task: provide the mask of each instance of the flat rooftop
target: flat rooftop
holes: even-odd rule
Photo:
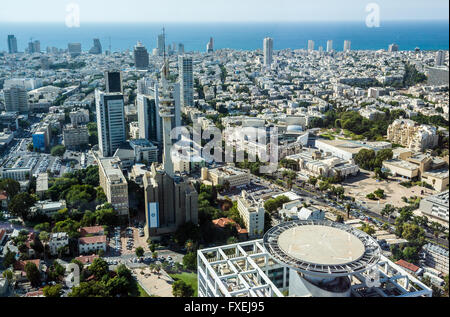
[[[287,254],[301,261],[325,265],[342,265],[357,260],[364,254],[365,248],[363,243],[355,236],[347,232],[332,227],[322,226],[305,225],[305,226],[291,228],[283,232],[279,237],[278,242],[281,249]]]

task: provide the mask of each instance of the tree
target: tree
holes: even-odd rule
[[[360,166],[362,168],[366,170],[372,170],[375,162],[376,155],[374,150],[363,149],[358,153],[356,154],[354,159],[356,164]]]
[[[64,154],[66,150],[65,146],[61,145],[55,145],[51,150],[51,155],[53,156],[57,156],[62,157]]]
[[[7,251],[3,259],[3,265],[6,269],[7,268],[15,264],[16,260],[16,253],[11,251],[8,247],[7,250]]]
[[[192,297],[194,294],[194,290],[191,286],[187,284],[183,281],[182,280],[178,280],[174,282],[172,286],[172,294],[176,297]]]
[[[390,204],[386,204],[382,211],[381,210],[381,214],[384,218],[385,217],[389,218],[392,213],[394,213],[395,209],[395,207]]]
[[[383,189],[377,189],[374,193],[376,197],[381,198],[379,199],[383,199],[385,197],[385,193]]]
[[[191,270],[195,270],[197,267],[197,258],[196,253],[192,252],[188,253],[183,257],[183,265],[185,268],[186,269]]]
[[[3,179],[1,180],[0,181],[0,190],[5,190],[8,195],[9,198],[11,199],[20,192],[20,184],[16,181],[12,179]]]
[[[366,223],[364,223],[360,229],[359,227],[359,229],[368,234],[371,235],[375,233],[375,229],[373,227]]]
[[[39,271],[36,265],[32,262],[30,262],[26,263],[24,270],[25,268],[26,275],[32,286],[36,287],[40,285],[41,280],[41,276]]]
[[[308,182],[310,184],[314,187],[315,187],[318,181],[318,180],[317,178],[312,176],[313,177],[309,177]]]
[[[136,256],[138,257],[142,257],[144,254],[144,249],[141,247],[137,247],[135,251]]]
[[[62,285],[60,284],[53,285],[55,286],[48,285],[43,288],[43,293],[45,297],[61,297],[62,291],[61,293]]]
[[[101,278],[108,273],[109,269],[108,268],[108,263],[104,260],[100,258],[96,258],[93,262],[89,267],[89,271],[98,279]]]
[[[157,252],[153,252],[152,254],[152,258],[155,259],[157,259],[158,255],[158,253]]]
[[[25,193],[20,193],[13,197],[8,206],[8,208],[11,214],[21,217],[24,220],[26,220],[28,216],[29,212],[29,208],[33,206],[36,201],[36,199],[28,193],[24,192]]]
[[[350,217],[351,205],[350,204],[346,204],[345,209],[346,207],[347,217],[348,219]]]

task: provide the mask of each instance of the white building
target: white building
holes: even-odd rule
[[[79,241],[79,253],[82,254],[92,254],[97,252],[102,249],[105,253],[107,248],[106,239],[106,235],[101,235],[103,236],[97,236],[85,237],[79,238],[78,243]]]
[[[246,228],[248,232],[248,236],[251,238],[257,237],[262,235],[264,231],[264,221],[265,211],[262,201],[256,201],[252,196],[248,195],[246,191],[242,190],[242,196],[237,199],[238,202],[237,207],[240,214],[244,222]]]
[[[6,112],[28,112],[29,110],[28,96],[25,88],[17,86],[12,87],[7,89],[4,89],[3,94],[4,92],[5,106]]]
[[[344,49],[343,47],[344,52],[350,51],[351,49],[351,41],[347,40],[345,40],[344,43]]]
[[[327,46],[326,51],[328,52],[332,52],[333,48],[333,42],[332,40],[328,40],[327,42]]]
[[[57,233],[52,233],[49,240],[48,244],[51,255],[58,255],[58,251],[60,248],[65,247],[69,245],[69,238],[67,233],[65,232],[59,232]],[[67,254],[69,251],[68,247],[67,249],[65,253]]]

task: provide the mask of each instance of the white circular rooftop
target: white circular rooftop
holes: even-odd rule
[[[363,256],[365,249],[364,244],[355,236],[347,232],[332,227],[324,226],[305,225],[305,226],[291,228],[285,231],[279,236],[278,241],[279,247],[287,254],[298,260],[313,263],[325,265],[334,265],[345,264],[357,260]]]
[[[264,246],[274,260],[283,265],[307,274],[321,276],[346,276],[365,271],[380,261],[381,251],[377,241],[367,234],[350,226],[326,220],[309,220],[307,221],[294,221],[283,223],[270,229],[265,235],[263,239]]]

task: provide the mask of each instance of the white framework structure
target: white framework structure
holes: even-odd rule
[[[198,297],[283,297],[283,291],[289,290],[289,296],[388,297],[432,297],[432,290],[405,270],[382,255],[379,246],[373,238],[363,232],[345,225],[328,221],[298,221],[281,224],[268,231],[263,239],[199,250],[197,254],[198,266]],[[292,249],[288,247],[288,253],[282,250],[275,239],[278,235],[297,227],[302,235],[305,228],[311,239],[316,239],[318,243],[305,253],[304,245],[289,241],[293,245]],[[307,263],[298,259],[306,255],[320,260],[336,262],[330,265]],[[349,263],[338,264],[342,252],[353,251],[352,258],[344,261]],[[338,257],[332,256],[321,247],[329,242],[329,246],[338,252]],[[340,245],[339,239],[344,242],[348,239],[348,244]],[[330,233],[327,238],[324,233],[328,228]],[[298,246],[302,248],[301,252],[295,251]],[[315,235],[324,236],[320,240]],[[298,238],[296,233],[291,237]]]
[[[265,250],[262,244],[262,240],[256,240],[247,242],[199,250],[197,255],[198,265],[198,297],[283,297],[282,293],[268,277],[267,272],[271,269],[275,269],[280,267],[270,259],[269,255]]]

